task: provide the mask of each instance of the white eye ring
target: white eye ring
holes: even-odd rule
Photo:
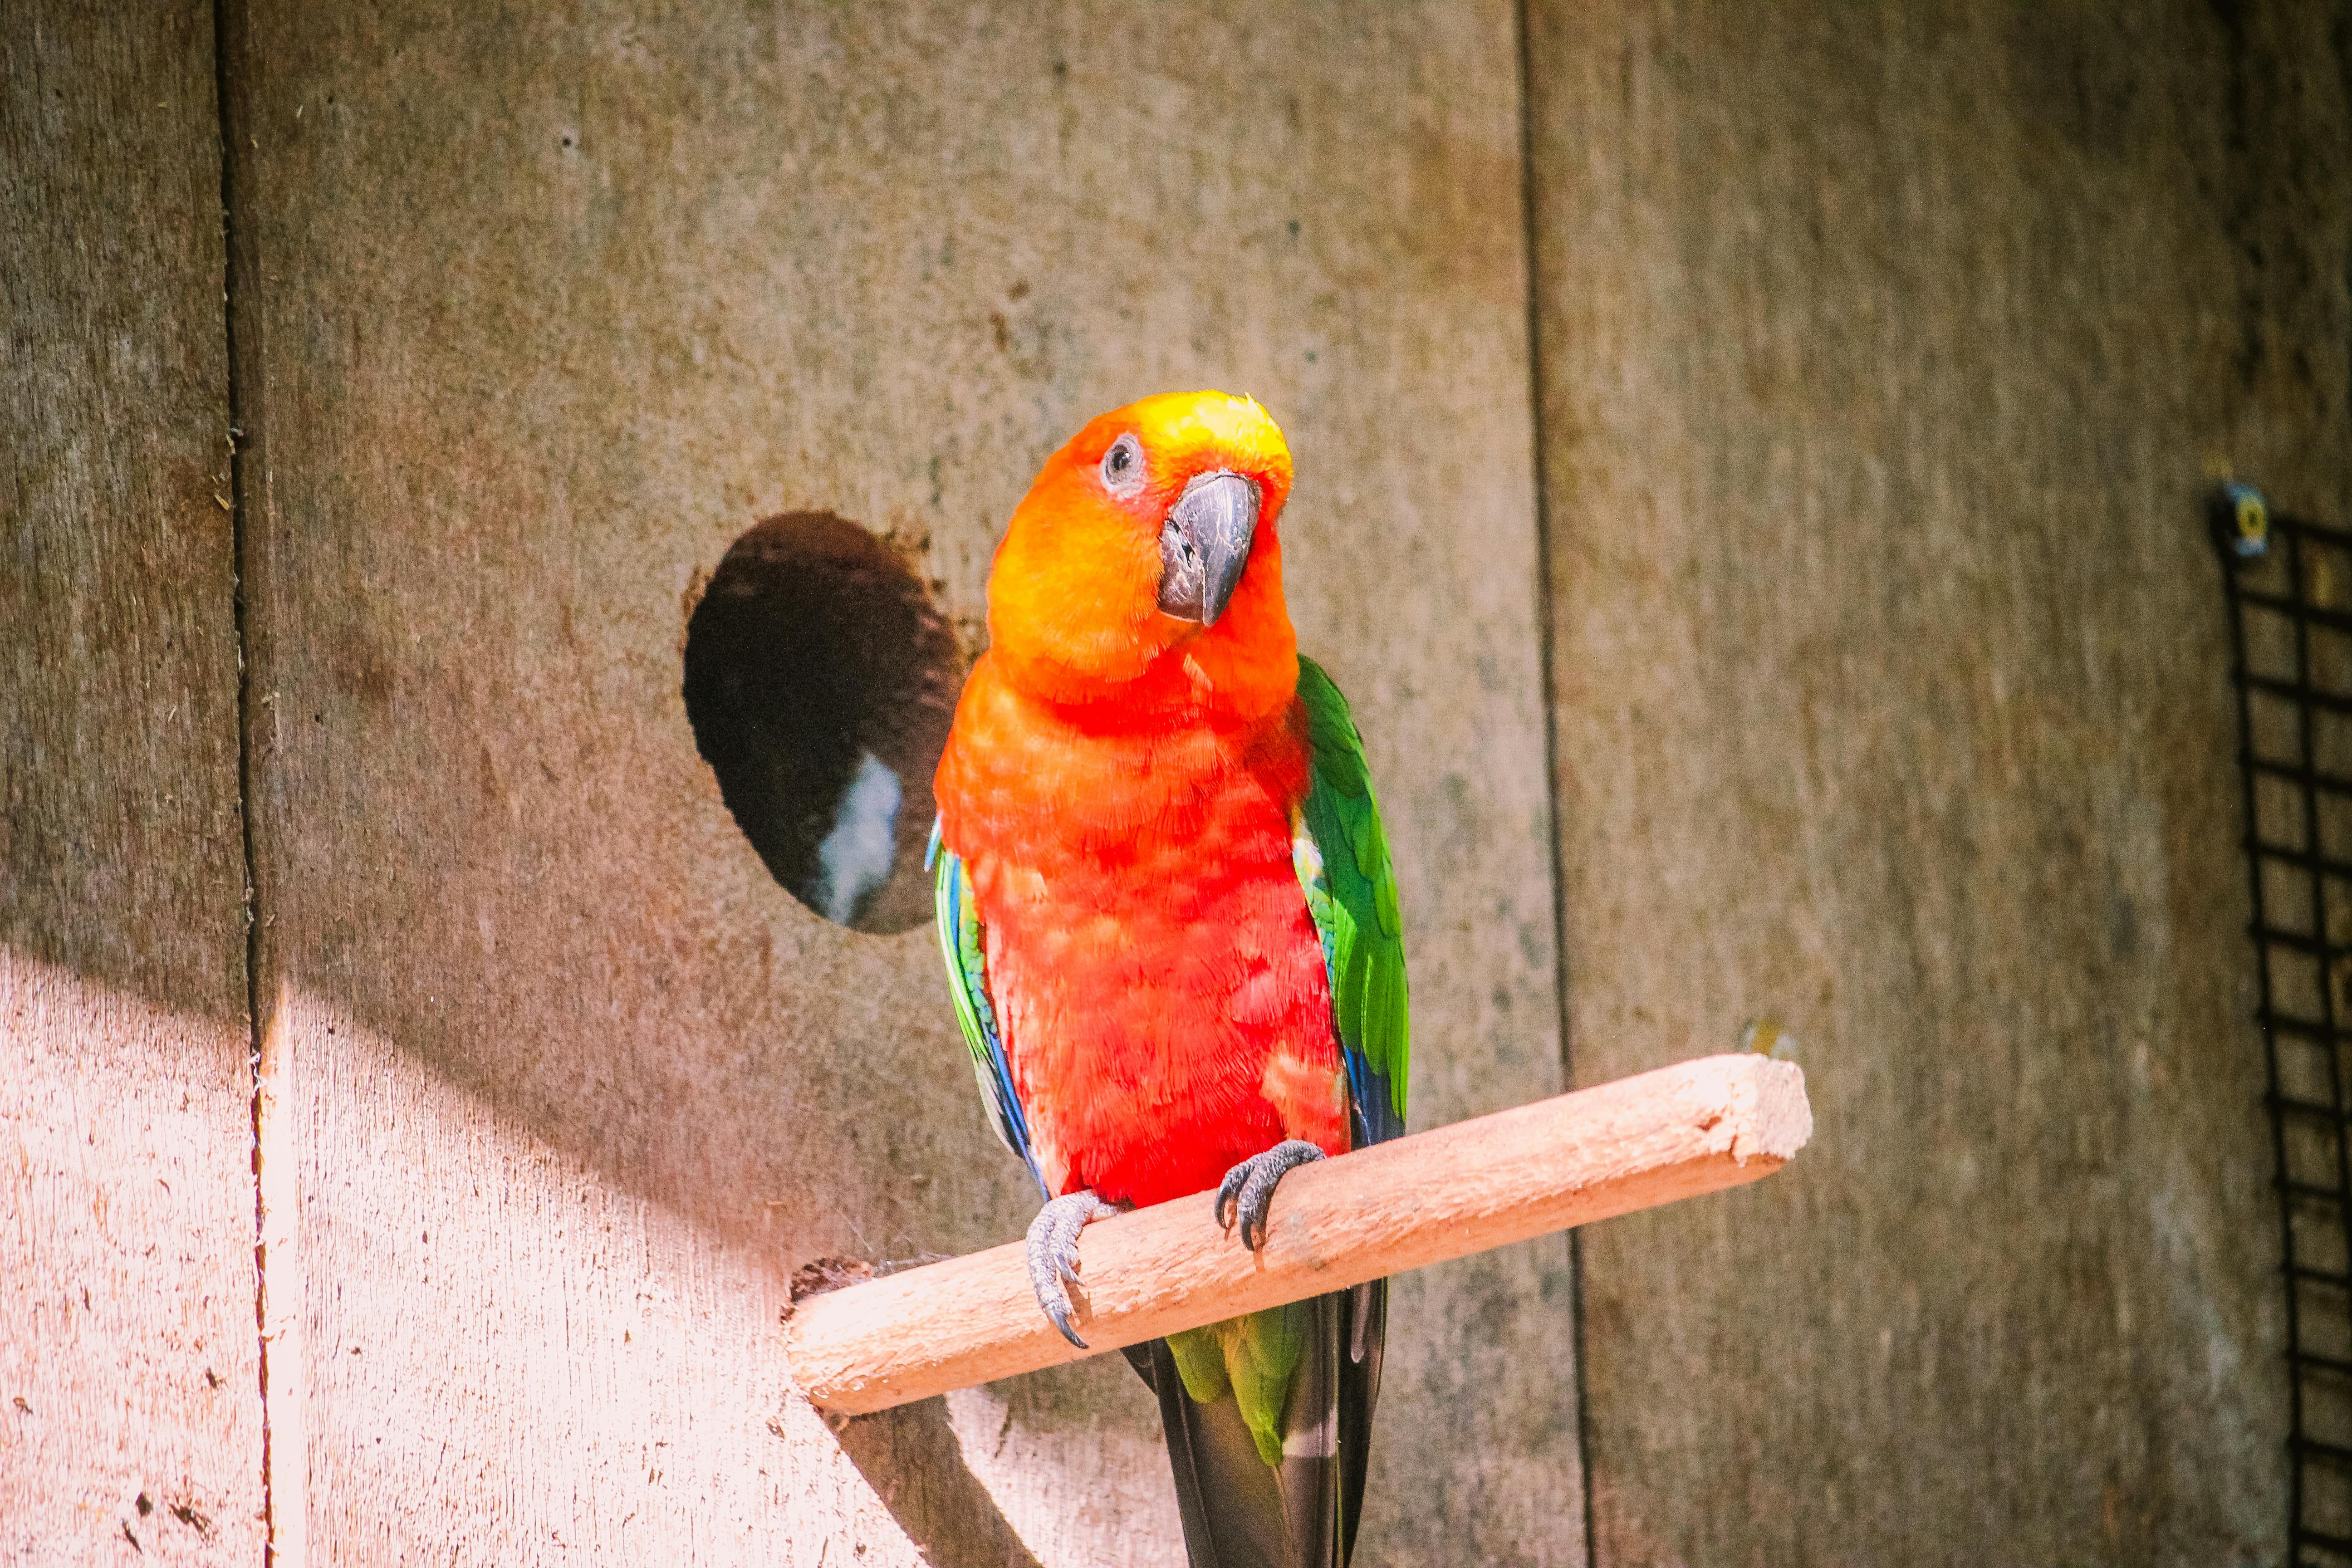
[[[1103,484],[1113,495],[1123,499],[1133,496],[1143,489],[1147,476],[1142,447],[1135,434],[1128,433],[1120,436],[1103,456],[1099,470]]]

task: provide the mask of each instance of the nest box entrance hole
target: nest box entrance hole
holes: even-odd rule
[[[714,771],[724,803],[773,877],[802,903],[826,919],[865,932],[905,931],[929,919],[932,893],[921,863],[934,813],[932,781],[961,686],[961,662],[953,632],[923,583],[887,544],[860,526],[827,512],[792,512],[759,522],[730,546],[689,618],[684,654],[684,700],[698,751]]]

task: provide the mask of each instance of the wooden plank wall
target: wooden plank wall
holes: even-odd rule
[[[1758,1014],[1792,1031],[1821,1121],[1806,1160],[1760,1189],[1593,1230],[1578,1282],[1558,1241],[1425,1272],[1402,1289],[1361,1563],[1581,1563],[1610,1564],[1986,1561],[2196,1563],[2280,1556],[2284,1380],[2217,584],[2190,518],[2212,454],[2318,513],[2352,516],[2341,7],[1830,8],[1532,2],[1526,40],[1500,0],[1346,7],[1153,6],[311,7],[254,0],[224,10],[246,516],[247,755],[261,959],[247,990],[235,604],[213,13],[175,6],[137,24],[54,7],[0,27],[0,279],[8,305],[0,612],[0,1551],[38,1563],[122,1557],[309,1563],[1177,1563],[1157,1424],[1115,1361],[829,1429],[787,1396],[774,1329],[791,1268],[820,1254],[903,1261],[1010,1237],[1031,1201],[982,1126],[923,931],[869,938],[819,922],[768,878],[696,753],[678,693],[684,619],[703,574],[757,516],[834,508],[916,559],[969,637],[995,533],[1040,458],[1091,412],[1171,384],[1253,392],[1286,423],[1301,478],[1285,528],[1295,610],[1363,714],[1406,881],[1416,996],[1415,1121],[1445,1121],[1559,1087],[1562,919],[1571,1058],[1586,1083],[1724,1047]],[[268,1464],[255,1284],[256,1169],[268,1243]]]
[[[792,507],[839,510],[916,552],[956,619],[975,626],[992,542],[1039,462],[1091,413],[1170,385],[1249,391],[1285,421],[1302,476],[1284,531],[1298,620],[1361,706],[1404,862],[1420,1039],[1415,1114],[1433,1123],[1528,1099],[1560,1085],[1541,700],[1515,30],[1505,5],[1253,12],[1210,6],[688,8],[656,18],[621,6],[318,9],[260,3],[241,59],[254,307],[240,369],[254,410],[255,773],[272,1090],[300,1190],[281,1261],[299,1283],[300,1520],[307,1561],[709,1561],[1171,1563],[1181,1556],[1152,1405],[1117,1359],[832,1434],[784,1397],[774,1331],[786,1271],[820,1254],[901,1261],[1016,1237],[1034,1200],[984,1129],[927,931],[869,938],[822,923],[774,885],[729,816],[689,732],[679,693],[682,617],[693,585],[754,518]],[[1366,1562],[1560,1561],[1582,1537],[1565,1246],[1556,1241],[1413,1278],[1400,1295]]]
[[[243,858],[237,770],[233,527],[226,509],[228,407],[211,9],[179,4],[134,17],[110,6],[55,6],[0,20],[0,279],[6,350],[0,383],[0,1559],[27,1565],[139,1560],[251,1564],[261,1559],[263,1420],[257,1331]]]
[[[1806,1161],[1757,1190],[1595,1230],[1583,1245],[1594,1509],[1600,1563],[2273,1563],[2284,1558],[2285,1418],[2273,1170],[2252,1002],[2227,647],[2216,567],[2198,526],[2208,457],[2227,457],[2284,505],[2342,521],[2347,513],[2347,121],[2340,6],[1833,7],[1542,4],[1532,34],[1546,491],[1551,527],[1570,1048],[1579,1081],[1606,1080],[1775,1015],[1798,1038],[1819,1121]]]

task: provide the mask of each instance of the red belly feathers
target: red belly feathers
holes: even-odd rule
[[[1090,1188],[1108,1201],[1148,1205],[1214,1187],[1229,1166],[1286,1138],[1304,1138],[1336,1154],[1349,1146],[1345,1093],[1322,952],[1292,865],[1292,811],[1309,784],[1305,718],[1296,705],[1259,721],[1094,713],[1045,703],[1013,689],[982,658],[967,686],[936,786],[946,841],[966,861],[984,925],[990,994],[1041,1168],[1055,1194]]]

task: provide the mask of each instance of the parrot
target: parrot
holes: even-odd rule
[[[1213,1192],[1215,1223],[1247,1249],[1263,1246],[1276,1186],[1289,1170],[1402,1133],[1407,1103],[1408,1001],[1397,883],[1360,731],[1330,676],[1298,649],[1284,596],[1278,524],[1294,474],[1283,432],[1254,399],[1213,391],[1153,396],[1093,419],[1048,460],[1011,517],[987,581],[988,646],[967,675],[937,768],[932,842],[936,923],[954,1006],[990,1122],[1046,1200],[1027,1231],[1024,1259],[1042,1311],[1074,1345],[1078,1231],[1123,1210]],[[1166,1337],[1126,1352],[1160,1405],[1186,1549],[1193,1568],[1345,1568],[1353,1548],[1386,1334],[1385,1279]]]

